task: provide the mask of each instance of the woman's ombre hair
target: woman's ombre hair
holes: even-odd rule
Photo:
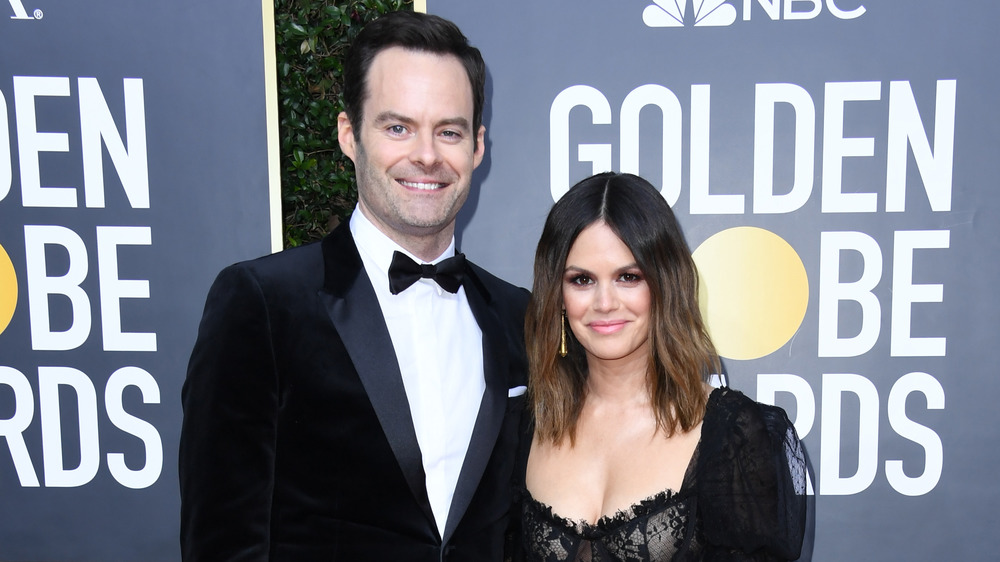
[[[703,383],[711,373],[719,373],[719,359],[706,330],[698,305],[698,272],[675,215],[659,192],[647,181],[635,175],[606,172],[586,179],[573,186],[550,210],[535,254],[533,290],[527,313],[525,334],[529,366],[529,398],[539,439],[559,444],[567,437],[574,442],[576,424],[586,397],[588,370],[586,352],[567,326],[568,355],[558,355],[561,333],[561,317],[564,306],[562,290],[567,256],[580,231],[601,221],[611,228],[632,253],[651,293],[649,348],[647,375],[649,394],[660,430],[669,436],[678,430],[685,432],[696,426],[703,417],[707,399]]]

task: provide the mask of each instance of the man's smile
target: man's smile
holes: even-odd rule
[[[410,189],[425,190],[433,190],[445,187],[446,183],[432,182],[421,182],[398,179],[397,182],[401,185]]]

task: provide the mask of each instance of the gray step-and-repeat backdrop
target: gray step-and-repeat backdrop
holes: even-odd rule
[[[483,2],[427,0],[427,11],[453,19],[481,49],[489,67],[488,157],[478,174],[480,185],[462,214],[461,250],[500,275],[530,287],[530,264],[543,219],[553,200],[579,179],[607,169],[640,173],[659,187],[680,217],[704,278],[703,304],[733,387],[789,410],[810,455],[815,509],[812,561],[995,560],[993,515],[1000,499],[997,477],[1000,378],[994,360],[1000,325],[998,246],[1000,239],[1000,146],[999,3],[928,0],[577,0]]]
[[[167,561],[179,559],[177,446],[181,415],[179,393],[207,290],[217,271],[231,262],[270,252],[278,228],[268,196],[278,184],[270,180],[269,153],[267,113],[274,114],[273,15],[271,1],[232,4],[175,0],[169,2],[33,0],[0,1],[0,561]]]
[[[641,173],[659,187],[680,216],[703,276],[705,310],[733,386],[790,411],[811,455],[814,508],[808,560],[994,560],[992,514],[1000,499],[996,478],[1000,380],[991,361],[1000,323],[999,196],[1000,80],[996,68],[1000,4],[914,0],[595,0],[507,1],[431,0],[417,4],[456,21],[482,50],[489,66],[488,157],[477,173],[479,184],[461,216],[460,245],[475,261],[526,287],[535,243],[551,202],[579,179],[606,168]],[[179,391],[207,287],[220,267],[276,248],[274,142],[273,45],[270,2],[232,7],[188,0],[170,2],[7,0],[0,21],[0,560],[177,560],[176,450],[180,419]]]

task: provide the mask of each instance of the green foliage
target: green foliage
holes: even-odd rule
[[[341,88],[343,60],[353,39],[366,23],[387,12],[411,8],[412,0],[275,0],[276,51],[281,145],[281,180],[285,247],[292,247],[318,239],[349,215],[357,199],[357,192],[353,163],[340,151],[337,140],[337,118],[343,107]]]

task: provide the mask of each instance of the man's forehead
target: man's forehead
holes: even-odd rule
[[[438,53],[395,46],[381,50],[377,53],[368,68],[366,82],[370,83],[372,77],[380,73],[424,69],[436,74],[453,71],[462,76],[471,93],[472,86],[465,68],[460,58],[452,53]]]
[[[448,119],[471,118],[474,104],[471,82],[464,66],[456,55],[391,47],[378,53],[369,67],[363,104],[366,116],[371,110],[379,114],[395,111],[399,115],[407,115],[403,106],[432,105],[436,102],[455,104],[468,104],[468,116],[458,114],[441,117]],[[399,107],[370,107],[373,97],[380,104],[390,100],[403,105]],[[426,99],[421,98],[422,93]]]

